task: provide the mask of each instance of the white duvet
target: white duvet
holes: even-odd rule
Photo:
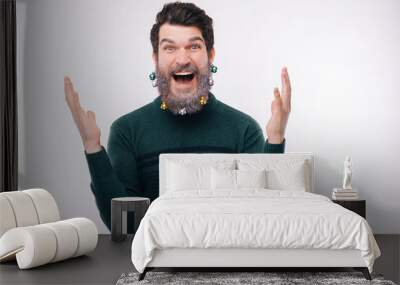
[[[306,192],[253,189],[242,190],[238,191],[220,191],[218,195],[209,193],[193,191],[183,191],[167,193],[153,201],[141,222],[133,240],[131,256],[133,264],[138,271],[142,273],[146,266],[152,259],[154,249],[177,248],[271,248],[359,249],[370,272],[372,271],[374,260],[380,256],[380,252],[367,221],[360,216],[334,203],[325,196]]]

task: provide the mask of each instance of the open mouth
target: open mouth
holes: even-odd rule
[[[176,74],[172,74],[172,76],[176,82],[181,83],[188,83],[192,81],[195,75],[194,73],[174,73]]]

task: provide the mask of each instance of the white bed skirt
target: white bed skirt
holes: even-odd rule
[[[231,248],[223,248],[219,249],[215,248],[204,249],[198,248],[171,248],[167,249],[156,249],[152,260],[145,267],[366,267],[366,263],[361,256],[360,250],[341,250],[319,249],[257,249],[251,248],[247,249]]]

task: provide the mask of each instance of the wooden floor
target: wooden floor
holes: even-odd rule
[[[135,271],[131,261],[131,250],[132,236],[123,242],[117,243],[111,241],[110,235],[99,235],[99,241],[96,250],[87,255],[55,263],[48,264],[40,267],[26,270],[19,270],[15,261],[0,264],[0,285],[13,284],[115,284],[121,274],[127,272]],[[375,236],[383,255],[375,261],[374,272],[380,273],[384,274],[385,278],[393,281],[398,284],[400,276],[400,235],[377,235]]]
[[[391,280],[395,283],[400,285],[400,235],[375,235],[375,238],[378,244],[381,251],[381,256],[376,261],[374,267],[374,271],[381,273],[385,276],[386,279]]]

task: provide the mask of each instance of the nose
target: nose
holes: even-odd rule
[[[189,52],[184,49],[179,49],[176,55],[176,59],[175,60],[177,65],[183,66],[189,64],[191,59],[188,53]]]

